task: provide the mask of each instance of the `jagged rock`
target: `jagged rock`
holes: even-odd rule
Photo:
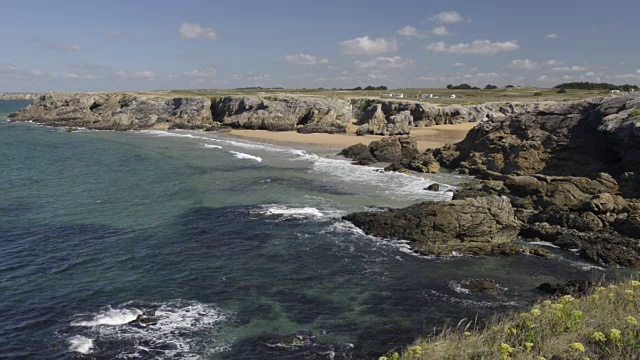
[[[378,141],[373,141],[368,145],[372,155],[379,161],[386,162],[393,162],[416,153],[417,151],[417,143],[414,137],[406,136],[393,136],[391,137],[386,137]]]
[[[430,191],[432,191],[437,192],[435,191],[440,191],[440,185],[438,183],[434,183],[425,188],[425,190]]]
[[[129,130],[145,129],[193,128],[202,128],[212,125],[211,110],[211,103],[209,99],[200,97],[182,98],[168,98],[159,96],[137,95],[122,93],[50,93],[38,97],[29,107],[11,116],[12,120],[17,121],[31,120],[53,126],[84,127],[94,129]]]
[[[580,296],[585,294],[596,286],[596,284],[590,281],[582,280],[571,280],[566,283],[550,283],[546,282],[538,286],[537,288],[542,291],[552,296],[560,296],[567,295]]]
[[[494,117],[483,122],[470,131],[466,138],[460,143],[434,151],[435,158],[448,168],[460,168],[471,174],[487,178],[496,178],[496,175],[531,175],[535,174],[584,176],[599,172],[609,173],[616,177],[625,172],[638,172],[640,168],[640,131],[636,128],[640,105],[640,98],[636,96],[625,96],[616,98],[592,99],[559,103],[543,103],[530,107],[527,112],[514,114],[506,117]]]
[[[514,241],[519,230],[519,225],[507,197],[488,196],[480,198],[471,198],[443,203],[421,203],[402,209],[392,210],[385,212],[365,212],[351,214],[343,217],[368,234],[389,239],[409,240],[412,248],[424,254],[439,255],[449,255],[456,253],[479,255],[514,253],[518,251]]]
[[[522,251],[525,254],[535,256],[546,258],[550,258],[554,256],[547,250],[540,248],[527,248]]]
[[[358,165],[368,165],[374,163],[376,160],[371,153],[369,146],[360,143],[348,147],[344,149],[338,154],[350,159],[354,160]]]
[[[215,102],[212,107],[214,120],[233,127],[251,129],[261,129],[275,131],[285,131],[296,130],[302,133],[317,132],[344,133],[351,119],[351,104],[344,100],[314,97],[276,96],[272,97],[245,96],[241,97],[224,97]]]
[[[422,154],[416,154],[410,157],[405,157],[400,160],[393,163],[384,169],[387,171],[404,171],[409,170],[417,172],[426,173],[438,173],[440,170],[440,165],[438,161],[429,153],[424,153]]]
[[[348,360],[353,359],[353,344],[326,344],[318,342],[315,336],[308,332],[301,332],[294,335],[284,336],[276,338],[266,339],[261,341],[259,350],[262,354],[264,358],[283,359],[299,359],[322,360]]]
[[[501,291],[501,289],[495,280],[491,279],[472,279],[461,282],[462,287],[472,292],[486,294],[494,296],[498,296]]]

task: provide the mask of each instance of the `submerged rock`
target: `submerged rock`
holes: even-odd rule
[[[514,242],[519,230],[519,225],[509,201],[506,197],[489,196],[480,198],[471,198],[442,203],[425,202],[402,209],[397,209],[384,212],[363,212],[350,214],[343,217],[368,234],[392,240],[408,240],[411,247],[422,254],[431,255],[451,255],[455,253],[471,255],[510,254],[518,253],[519,249]]]
[[[349,360],[354,359],[353,354],[353,344],[347,344],[336,345],[332,344],[324,344],[316,341],[315,336],[308,332],[301,332],[294,335],[284,336],[265,340],[261,342],[261,352],[266,355],[265,358],[290,359],[331,360]]]
[[[536,288],[552,296],[574,295],[575,296],[585,295],[585,294],[596,286],[594,282],[583,280],[571,280],[566,283],[543,283]]]

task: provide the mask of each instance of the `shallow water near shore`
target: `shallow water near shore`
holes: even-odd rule
[[[381,207],[400,207],[424,200],[447,200],[448,192],[430,193],[422,189],[435,181],[452,187],[466,179],[446,174],[421,177],[376,172],[374,168],[354,166],[332,156],[334,149],[293,148],[242,141],[214,133],[145,131],[139,132],[71,131],[28,124],[0,122],[0,353],[9,358],[67,358],[298,359],[315,352],[329,358],[374,358],[444,324],[525,306],[542,295],[534,289],[540,282],[602,277],[606,272],[580,260],[571,253],[553,249],[559,256],[553,260],[526,256],[482,258],[424,258],[411,253],[406,246],[367,236],[339,218],[346,213]],[[506,290],[498,297],[467,293],[459,288],[463,280],[484,277],[495,279]],[[278,338],[303,332],[315,336],[316,347],[278,346]],[[149,325],[128,325],[145,309],[155,309],[158,323]],[[25,103],[0,104],[0,121]]]

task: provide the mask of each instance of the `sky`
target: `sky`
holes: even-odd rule
[[[76,0],[43,1],[0,0],[0,92],[93,91],[127,91],[181,89],[218,89],[256,86],[294,88],[344,88],[385,85],[391,88],[432,88],[465,83],[481,87],[490,84],[501,86],[509,84],[549,87],[565,82],[582,81],[640,84],[640,20],[640,0],[626,0],[447,1],[405,0],[383,1],[285,0],[257,1],[173,0],[112,0],[108,1]]]

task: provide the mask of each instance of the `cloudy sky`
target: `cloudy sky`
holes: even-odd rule
[[[636,0],[439,1],[411,0],[403,1],[297,0],[246,1],[182,0],[94,1],[90,0],[30,1],[0,0],[0,91],[104,91],[246,87],[250,86],[303,88],[385,85],[395,88],[410,87],[442,87],[448,84],[468,83],[476,86],[513,84],[546,87],[569,81],[597,81],[640,84],[640,49],[638,45],[640,2]]]

